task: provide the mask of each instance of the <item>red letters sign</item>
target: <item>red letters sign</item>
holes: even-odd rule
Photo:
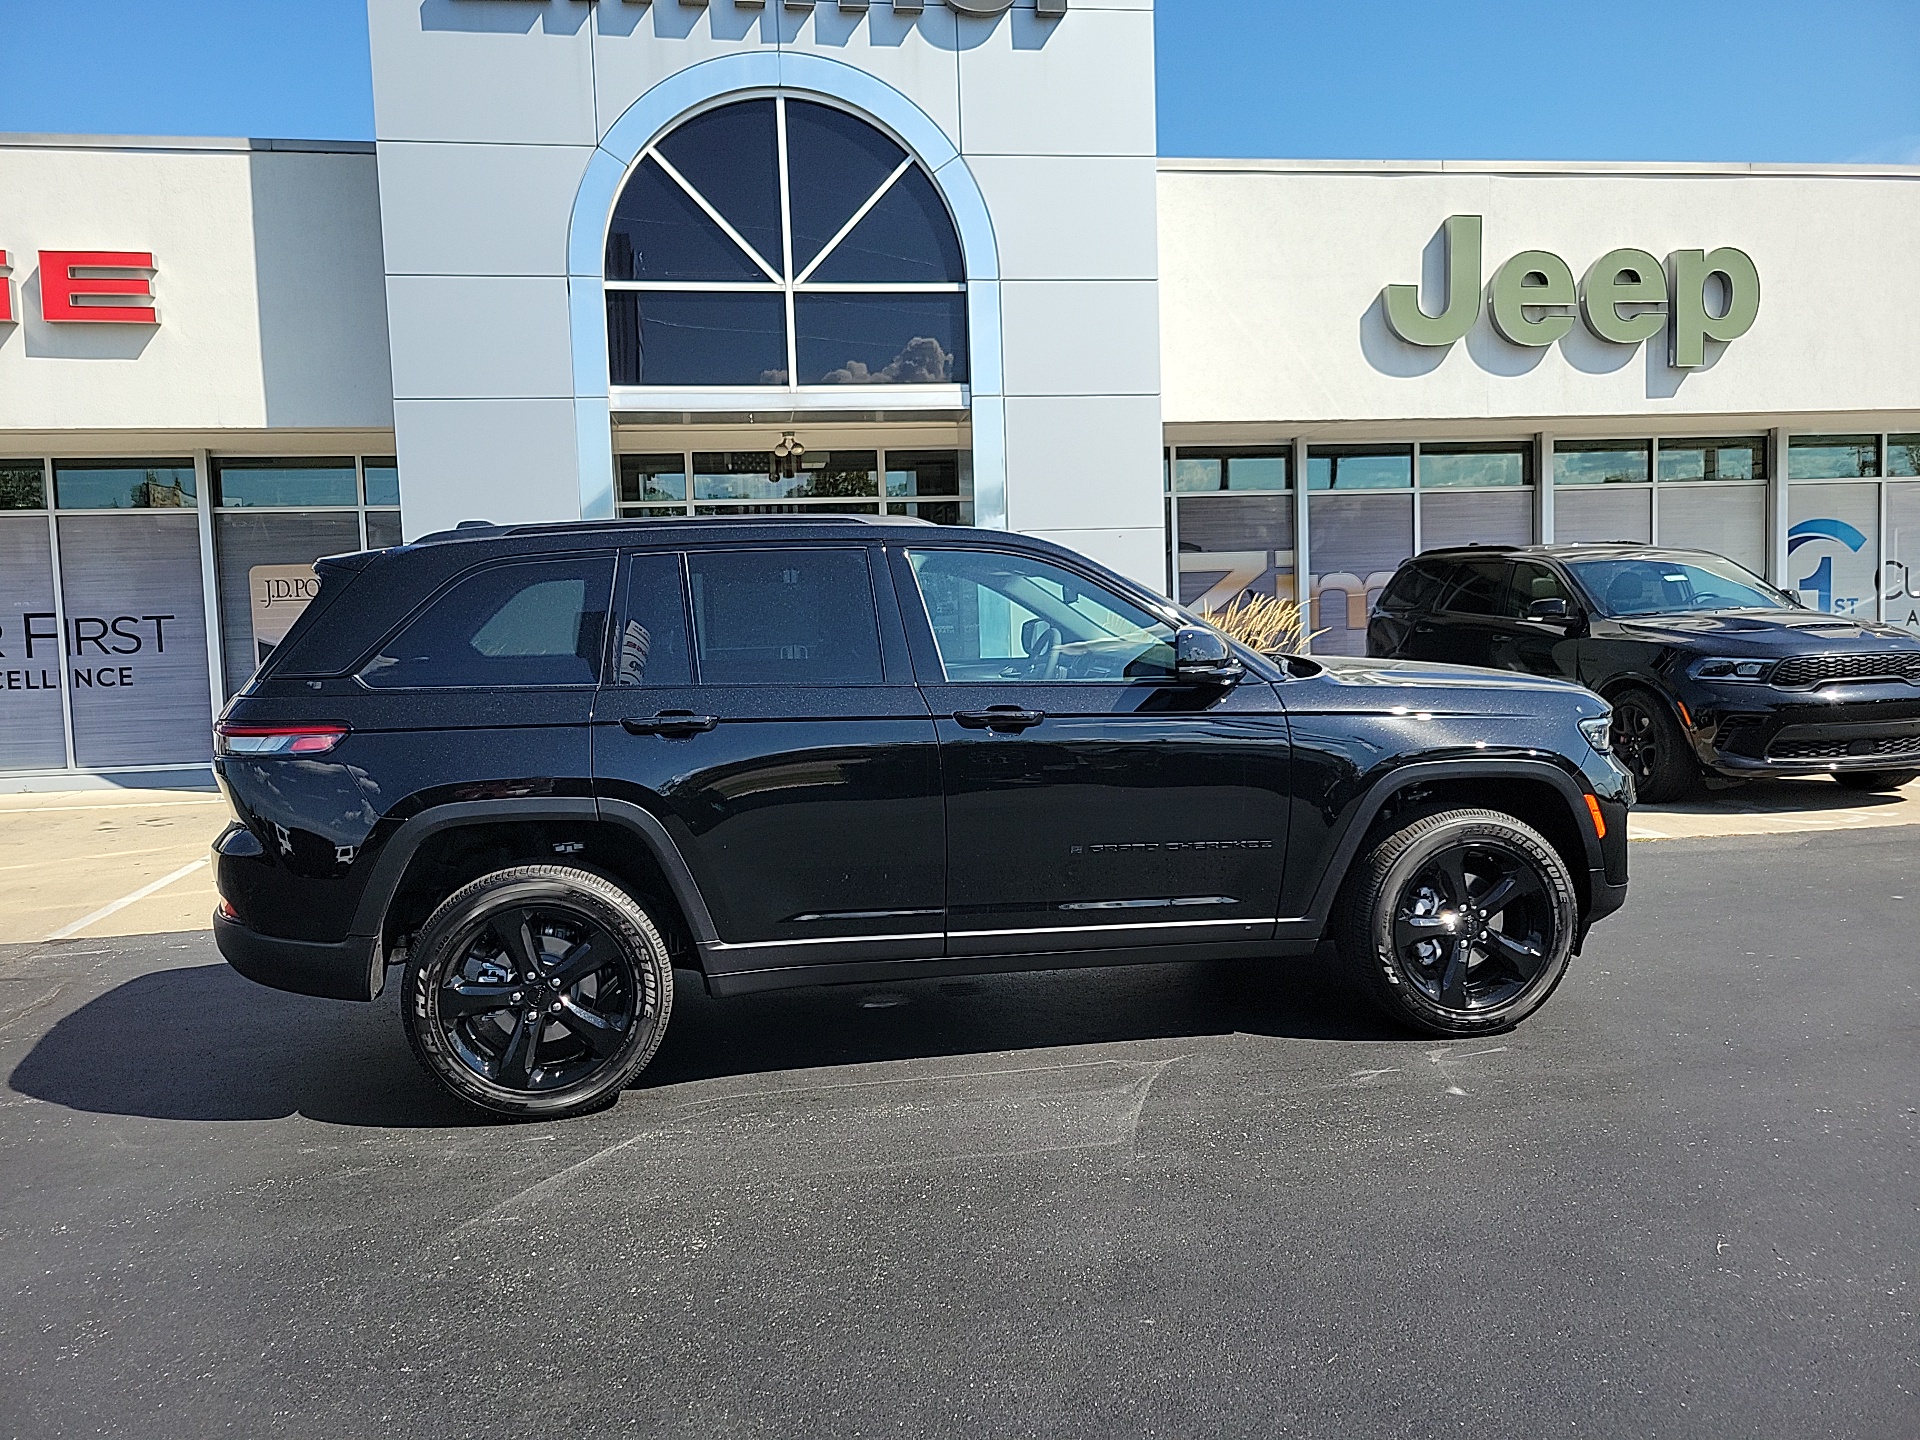
[[[81,276],[76,272],[100,270],[138,270],[150,272],[154,269],[151,253],[93,251],[71,252],[42,250],[40,256],[42,317],[49,322],[74,322],[158,324],[157,314],[151,304],[111,305],[80,303],[83,299],[106,296],[134,296],[152,301],[151,275],[109,277]]]

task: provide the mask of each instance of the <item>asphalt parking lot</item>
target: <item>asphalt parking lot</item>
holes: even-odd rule
[[[1630,907],[1598,930],[1548,1008],[1515,1033],[1455,1047],[1385,1032],[1309,965],[1171,966],[809,992],[715,1002],[684,985],[661,1058],[611,1112],[560,1124],[476,1124],[414,1067],[389,998],[361,1007],[267,992],[223,968],[203,929],[109,933],[169,886],[59,940],[0,945],[0,1260],[8,1302],[0,1319],[0,1435],[718,1435],[1911,1436],[1920,1432],[1915,1266],[1920,1253],[1920,882],[1911,827],[1844,822],[1636,845]],[[42,889],[37,936],[71,925],[99,896]]]

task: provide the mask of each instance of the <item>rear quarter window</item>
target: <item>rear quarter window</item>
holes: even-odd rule
[[[1382,594],[1377,607],[1381,612],[1402,613],[1431,608],[1437,600],[1453,567],[1438,561],[1420,561],[1402,567]]]
[[[361,682],[376,689],[416,688],[593,686],[598,680],[614,568],[611,556],[499,563],[459,580],[393,635],[359,671]]]

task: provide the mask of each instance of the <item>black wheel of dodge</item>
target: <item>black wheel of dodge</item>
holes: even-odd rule
[[[1665,803],[1690,796],[1701,787],[1702,776],[1681,728],[1664,701],[1646,690],[1633,689],[1615,698],[1612,733],[1614,753],[1635,778],[1636,800],[1645,803]]]
[[[579,1113],[609,1102],[652,1057],[664,1035],[672,1004],[672,970],[665,946],[649,918],[621,888],[597,875],[565,867],[535,865],[503,870],[474,881],[444,901],[423,928],[406,965],[404,1016],[410,1042],[421,1063],[442,1085],[467,1102],[507,1115],[550,1117]]]
[[[1459,1036],[1509,1028],[1544,1003],[1566,970],[1578,922],[1577,900],[1566,864],[1542,835],[1510,816],[1487,810],[1453,810],[1417,818],[1376,844],[1344,891],[1335,934],[1343,959],[1365,993],[1390,1017],[1428,1033]]]

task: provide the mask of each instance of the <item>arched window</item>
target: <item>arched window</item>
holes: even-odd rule
[[[714,387],[958,386],[968,381],[964,270],[957,233],[930,174],[892,138],[864,120],[828,105],[779,96],[736,101],[685,120],[648,147],[617,200],[604,258],[611,379],[613,386]]]

